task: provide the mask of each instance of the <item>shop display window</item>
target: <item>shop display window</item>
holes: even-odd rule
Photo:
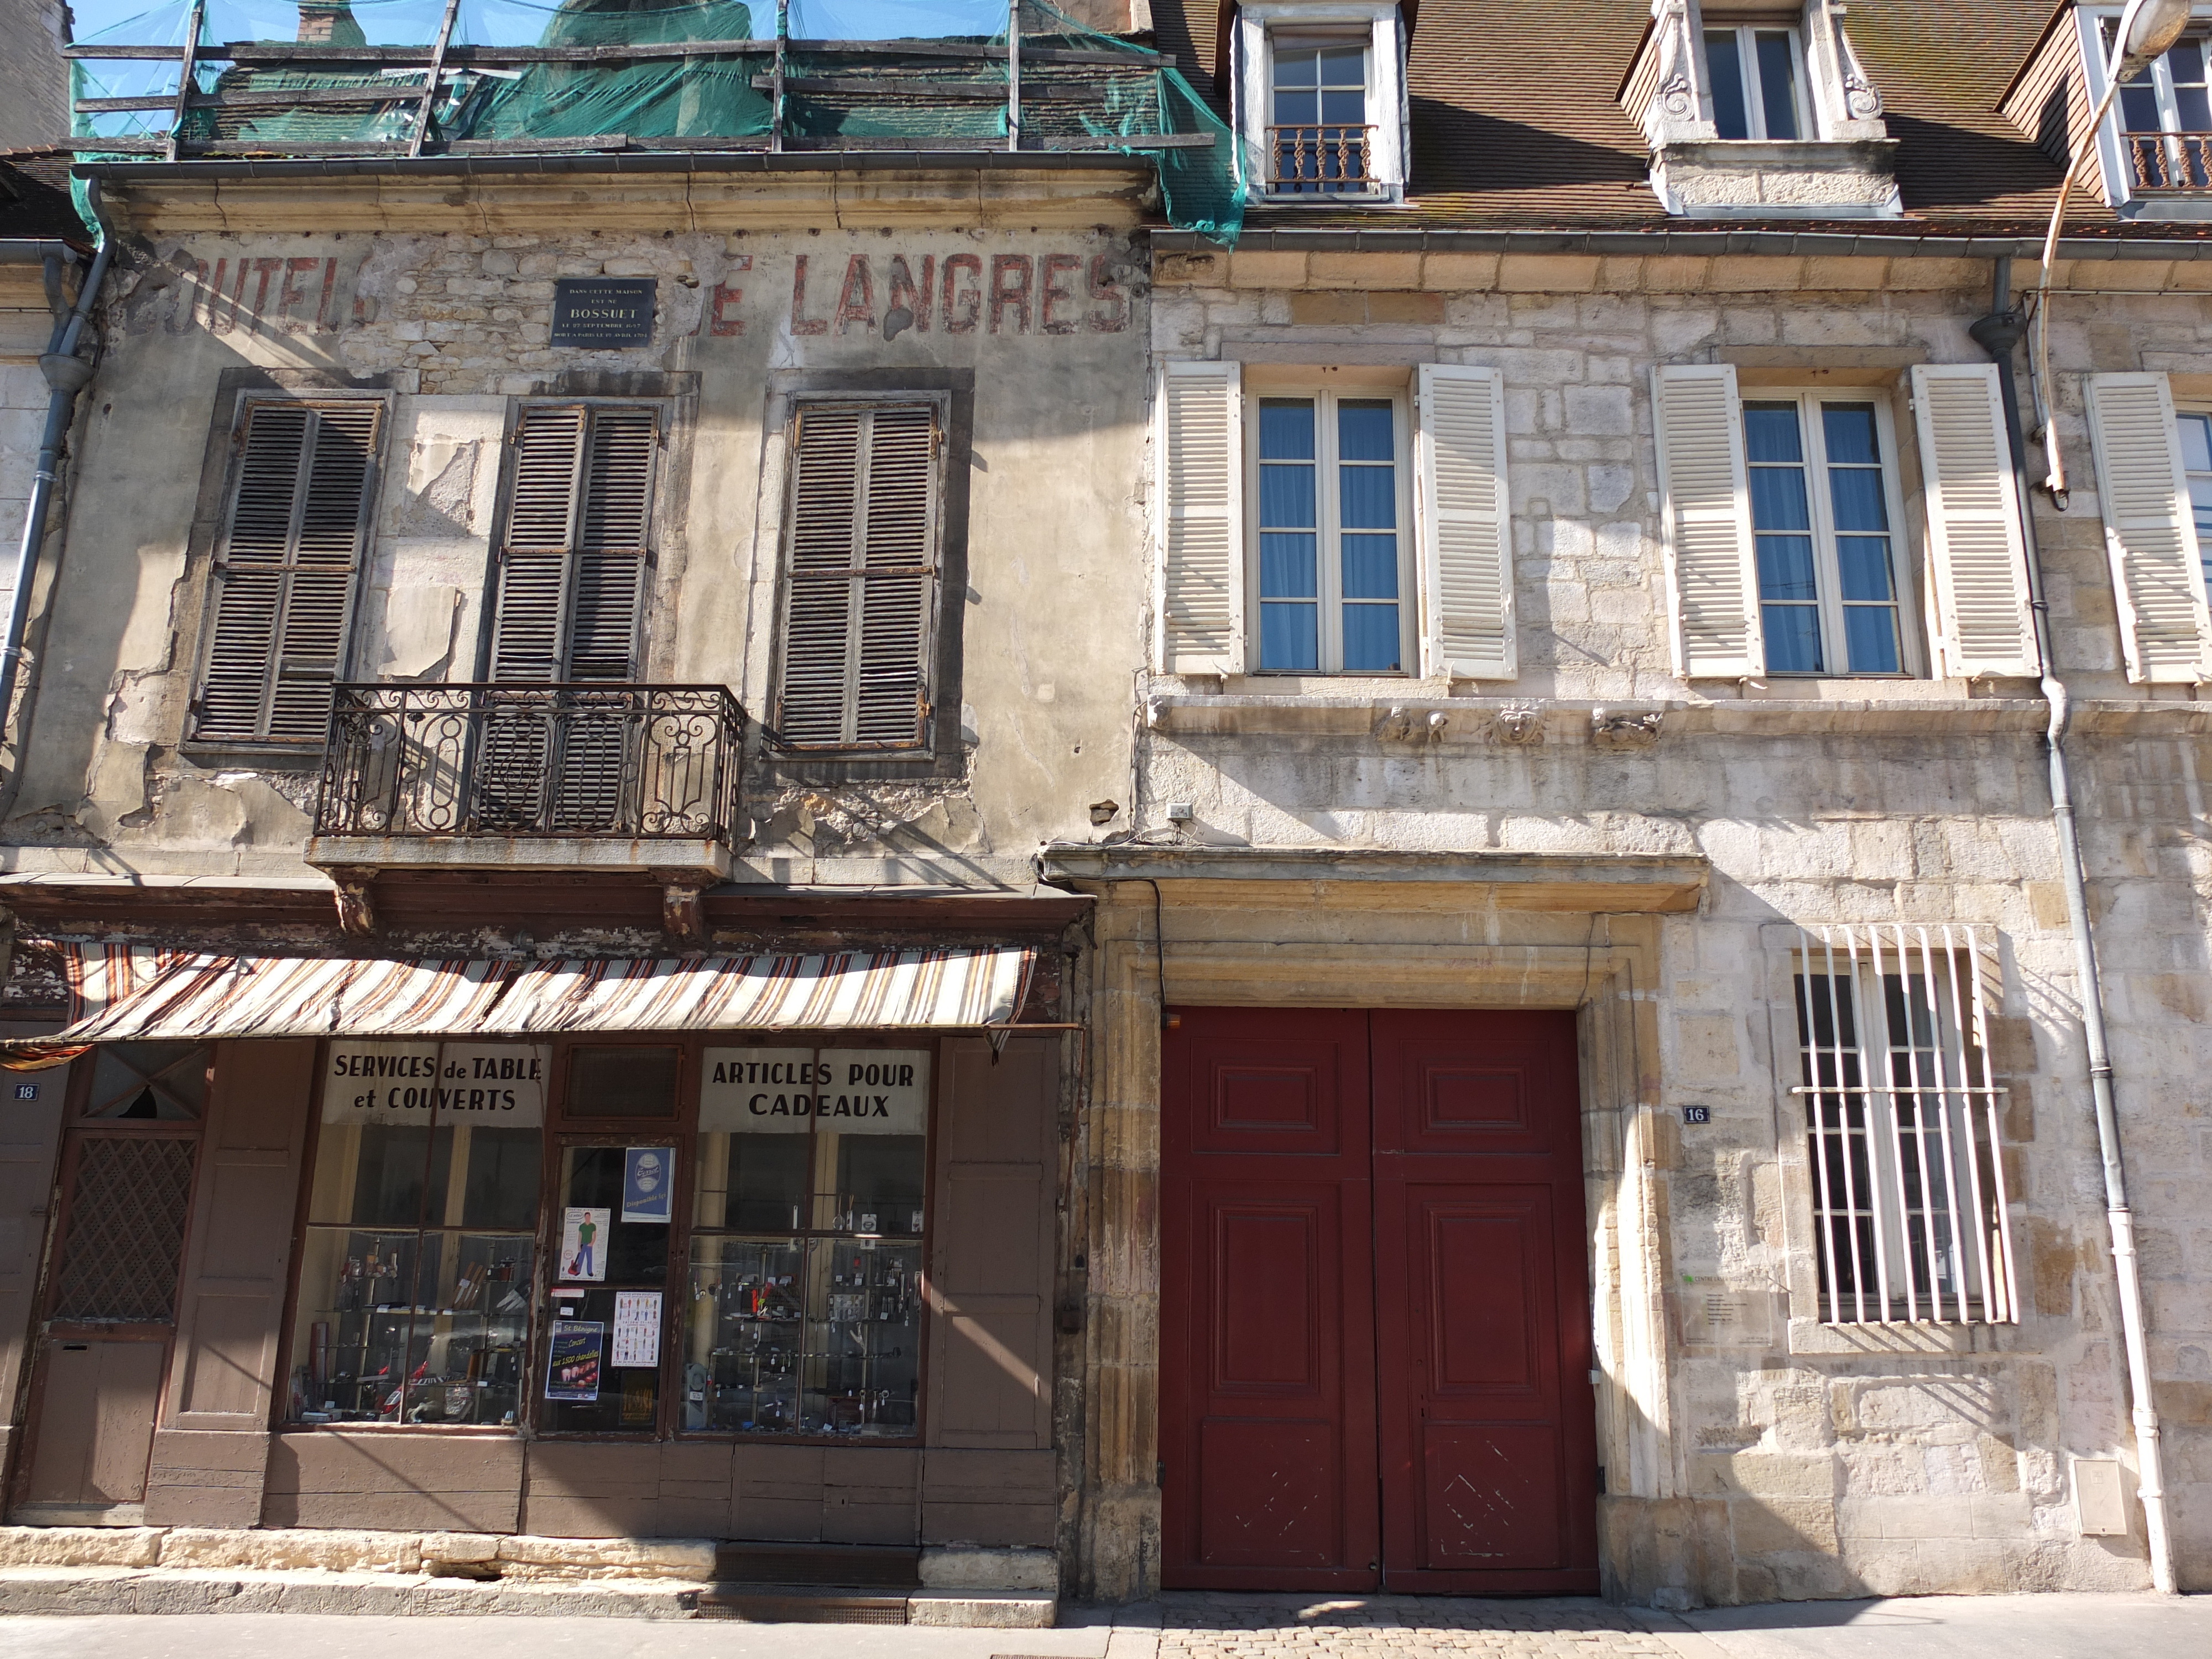
[[[538,1425],[550,1431],[651,1433],[659,1427],[663,1305],[669,1266],[676,1146],[661,1145],[573,1145],[562,1148],[557,1201],[556,1258],[549,1274],[550,1321]]]
[[[329,1045],[291,1349],[290,1420],[302,1424],[514,1425],[519,1420],[531,1333],[547,1054],[542,1048],[512,1044],[336,1042]]]
[[[910,1437],[918,1426],[930,1054],[927,1050],[710,1048],[704,1051],[683,1364],[681,1426],[686,1431],[867,1437]]]

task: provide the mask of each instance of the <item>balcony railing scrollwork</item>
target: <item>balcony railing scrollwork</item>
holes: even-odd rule
[[[1322,125],[1274,125],[1267,128],[1269,158],[1268,191],[1274,195],[1368,193],[1375,186],[1370,155],[1370,125],[1334,123]]]
[[[2132,132],[2124,135],[2133,191],[2137,194],[2166,193],[2212,194],[2212,132]]]
[[[333,837],[604,837],[731,841],[739,823],[739,781],[746,716],[724,686],[576,684],[339,684],[337,689],[316,818],[316,834]]]

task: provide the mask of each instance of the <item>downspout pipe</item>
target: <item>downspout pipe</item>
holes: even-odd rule
[[[2046,738],[2051,805],[2078,981],[2094,1119],[2100,1152],[2138,1457],[2138,1494],[2142,1504],[2154,1587],[2162,1594],[2178,1592],[2163,1481],[2160,1426],[2153,1395],[2133,1217],[2128,1196],[2097,957],[2064,743],[2070,719],[2069,696],[2055,665],[2014,380],[2014,354],[2026,330],[2021,313],[2010,307],[2011,259],[2002,256],[1994,261],[1991,312],[1969,326],[1969,333],[1996,364],[2021,526],[2033,622],[2041,671],[2041,689],[2050,710]]]
[[[48,410],[15,567],[15,582],[3,635],[0,635],[0,738],[10,719],[33,597],[33,586],[52,501],[56,491],[60,453],[74,416],[78,395],[92,377],[94,365],[76,353],[111,258],[113,237],[103,235],[71,310],[58,320],[39,367],[50,388]],[[21,746],[27,732],[17,732],[18,760],[6,791],[7,805],[12,807],[15,781],[21,774]]]

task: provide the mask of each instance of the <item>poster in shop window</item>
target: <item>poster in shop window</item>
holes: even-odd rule
[[[656,1291],[619,1291],[616,1292],[611,1363],[612,1367],[657,1367],[659,1362],[662,1293]]]
[[[606,1276],[607,1234],[612,1213],[611,1207],[565,1207],[558,1275],[562,1281],[603,1282]]]
[[[555,1401],[592,1402],[599,1399],[605,1326],[605,1322],[556,1319],[552,1324],[545,1399]]]
[[[625,1148],[625,1176],[622,1216],[624,1224],[669,1224],[672,1219],[673,1149],[663,1146]]]

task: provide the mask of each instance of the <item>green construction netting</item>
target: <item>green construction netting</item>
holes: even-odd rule
[[[431,133],[441,142],[619,139],[630,144],[765,138],[775,125],[770,76],[779,29],[786,41],[783,140],[819,148],[985,143],[1007,137],[1007,9],[1003,0],[791,0],[774,12],[732,0],[570,0],[551,7],[526,0],[463,0],[451,38],[456,44],[582,46],[689,41],[749,43],[744,49],[671,58],[453,68],[441,82]],[[1042,0],[1017,0],[1023,48],[1021,117],[1027,143],[1085,139],[1153,161],[1169,221],[1228,245],[1241,230],[1245,196],[1240,149],[1229,129],[1179,73],[1121,40],[1078,23]],[[199,63],[195,89],[255,102],[191,109],[179,137],[264,144],[277,155],[295,145],[397,143],[413,133],[421,74],[301,58],[276,64]],[[203,40],[296,40],[335,46],[425,43],[435,35],[444,9],[434,0],[209,0]],[[174,94],[173,64],[78,59],[72,72],[78,98]],[[179,45],[190,12],[179,5],[142,14],[80,39]],[[167,112],[80,115],[79,137],[157,136],[168,131]],[[1210,147],[1146,148],[1142,139],[1202,134]],[[1038,62],[1030,52],[1078,52],[1097,61]],[[379,89],[389,81],[393,96],[364,102],[331,96]]]

